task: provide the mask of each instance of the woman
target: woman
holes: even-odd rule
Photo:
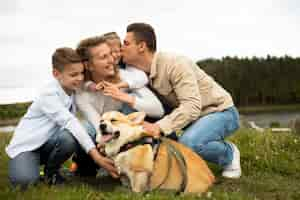
[[[101,115],[105,112],[113,110],[122,110],[122,108],[129,106],[134,110],[143,111],[149,116],[158,118],[163,116],[164,113],[162,105],[154,94],[149,89],[145,87],[132,89],[130,94],[123,91],[116,85],[127,80],[125,79],[131,78],[125,73],[128,77],[120,76],[119,66],[115,65],[116,61],[112,55],[110,46],[108,45],[105,37],[93,37],[82,40],[77,47],[77,51],[84,61],[86,73],[85,77],[87,81],[92,81],[97,84],[101,91],[92,91],[85,88],[77,92],[76,97],[76,102],[80,111],[89,123],[86,123],[86,128],[94,140],[97,135],[101,136],[99,126]],[[81,155],[77,155],[79,159],[78,163],[85,163],[83,168],[90,168],[81,171],[90,172],[88,175],[94,175],[95,169],[87,167],[87,160],[81,161]],[[95,140],[99,141],[100,137]]]

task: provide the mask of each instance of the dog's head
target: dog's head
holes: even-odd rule
[[[99,127],[102,133],[102,135],[98,142],[103,146],[105,152],[107,156],[113,156],[120,152],[121,147],[127,144],[127,143],[135,141],[145,136],[145,133],[141,124],[144,120],[145,116],[145,112],[135,112],[128,115],[125,115],[119,112],[115,111],[111,111],[103,114],[100,123]]]

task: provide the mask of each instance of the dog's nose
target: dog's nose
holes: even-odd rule
[[[113,138],[115,139],[119,138],[120,134],[120,131],[116,131],[115,133],[114,131],[114,135]]]
[[[106,124],[100,124],[99,126],[100,130],[105,131],[105,130],[107,126]]]

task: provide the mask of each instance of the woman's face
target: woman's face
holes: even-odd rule
[[[97,77],[101,79],[104,79],[109,78],[115,75],[114,64],[114,59],[111,52],[111,48],[105,43],[102,43],[97,46],[90,49],[91,57],[91,61],[89,64],[88,70],[92,73],[93,77]]]
[[[112,40],[108,40],[107,42],[111,49],[111,52],[114,59],[114,64],[117,64],[115,65],[119,64],[121,57],[121,43],[119,39],[110,39]]]

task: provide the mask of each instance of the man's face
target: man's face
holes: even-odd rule
[[[91,61],[89,64],[89,69],[93,75],[94,74],[96,76],[103,78],[103,79],[111,77],[115,75],[114,64],[114,59],[111,53],[111,48],[105,43],[104,43],[90,49],[91,54],[92,56]]]
[[[140,55],[139,55],[138,51],[139,47],[137,42],[135,39],[134,33],[132,32],[127,32],[126,36],[125,37],[123,45],[121,49],[121,52],[123,60],[126,64],[136,65],[136,60],[138,60]]]
[[[65,66],[63,71],[61,72],[55,69],[54,68],[53,73],[55,77],[60,83],[65,92],[70,95],[73,91],[77,90],[81,85],[84,79],[84,73],[83,75],[84,69],[84,67],[82,63],[73,63]]]

